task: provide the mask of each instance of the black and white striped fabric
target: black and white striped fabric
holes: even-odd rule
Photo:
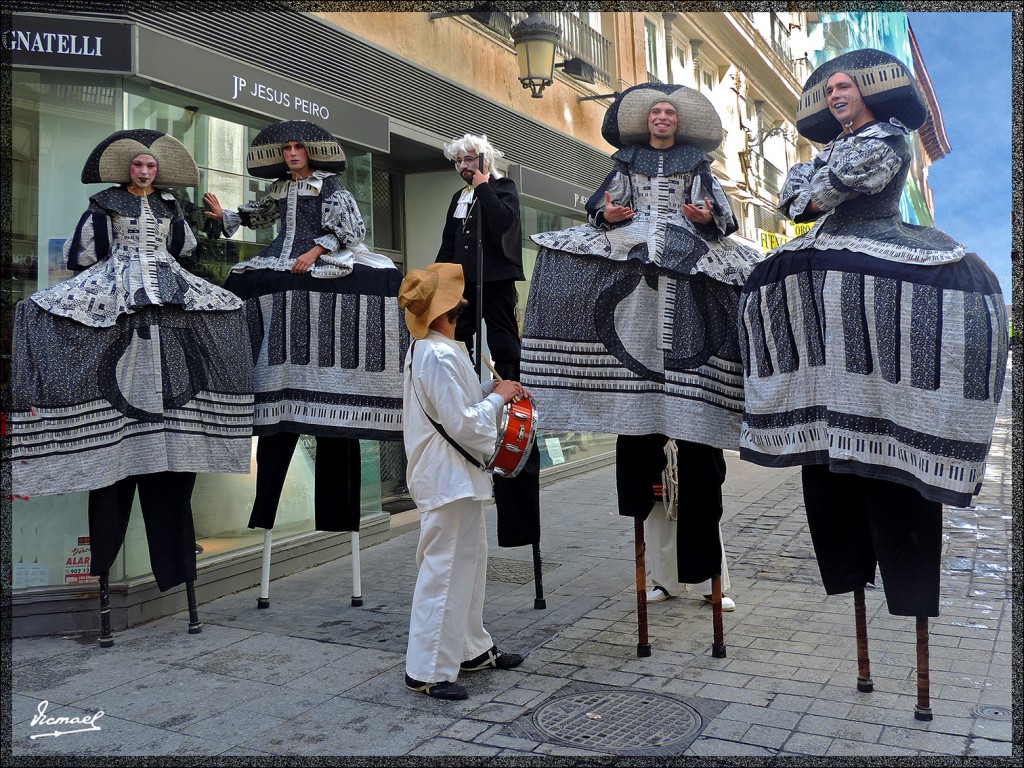
[[[225,286],[244,299],[248,336],[255,365],[253,379],[255,395],[254,434],[261,435],[288,432],[320,436],[386,440],[402,439],[402,362],[410,340],[402,311],[396,305],[402,275],[397,268],[375,268],[357,263],[347,277],[330,280],[266,269],[232,273]]]
[[[766,466],[828,464],[830,469],[898,482],[914,488],[932,500],[963,507],[980,490],[997,405],[1001,397],[1007,357],[1007,323],[1002,295],[994,275],[975,253],[948,264],[925,267],[899,263],[851,251],[807,250],[779,253],[757,267],[746,284],[740,303],[746,401],[740,444],[741,458]]]

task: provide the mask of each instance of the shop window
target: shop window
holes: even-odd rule
[[[199,189],[175,190],[200,243],[196,262],[185,266],[215,282],[222,282],[230,266],[252,255],[272,239],[274,230],[246,231],[231,240],[206,237],[201,200],[204,192],[213,190],[227,208],[256,200],[271,182],[250,177],[245,171],[245,155],[252,137],[269,122],[185,95],[110,75],[13,70],[11,74],[11,191],[12,253],[18,269],[10,275],[11,301],[0,308],[10,329],[15,301],[71,275],[63,267],[62,247],[88,205],[88,197],[108,185],[81,185],[81,168],[90,151],[105,137],[122,128],[154,128],[174,135],[193,153],[201,174]],[[88,534],[87,493],[75,493],[12,501],[12,585],[16,588],[65,586],[86,579],[76,555]],[[260,544],[263,532],[246,527],[255,492],[255,474],[199,474],[191,500],[202,559]],[[275,539],[312,532],[315,440],[303,437],[290,465],[275,528]],[[140,578],[151,572],[144,523],[136,500],[123,547],[110,575],[113,580]],[[350,166],[342,178],[357,200],[372,236],[372,183],[370,154],[345,147]],[[381,443],[361,440],[364,515],[381,511]],[[9,382],[10,337],[2,342],[2,384]]]

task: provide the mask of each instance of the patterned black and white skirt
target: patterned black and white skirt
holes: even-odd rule
[[[1007,321],[1003,299],[995,276],[977,255],[969,253],[956,262],[925,266],[880,259],[857,251],[778,251],[754,270],[744,287],[740,302],[745,401],[740,448],[741,458],[766,466],[826,464],[833,470],[910,485],[930,500],[963,507],[980,490],[997,407],[1001,398],[1007,358]]]
[[[704,273],[682,276],[637,260],[621,261],[542,248],[533,274],[524,327],[521,380],[534,393],[542,428],[628,435],[658,434],[721,448],[736,448],[743,403],[743,379],[736,332],[736,313],[740,286],[725,284]]]
[[[317,279],[308,275],[262,269],[231,274],[224,286],[244,300],[248,337],[254,361],[255,435],[289,432],[318,436],[400,441],[402,434],[402,365],[410,337],[397,301],[402,275],[396,268],[373,268],[357,263],[348,276],[334,279]]]
[[[253,399],[251,384],[252,365],[242,310],[207,312],[186,311],[180,306],[151,305],[120,316],[112,327],[93,327],[47,312],[29,298],[18,303],[15,314],[9,423],[13,493],[18,496],[51,495],[103,488],[131,475],[166,471],[247,473],[250,469]]]

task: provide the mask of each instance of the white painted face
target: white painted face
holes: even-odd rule
[[[138,189],[145,191],[151,188],[157,176],[158,170],[158,164],[155,158],[151,154],[141,153],[131,160],[129,172],[131,185]]]
[[[301,175],[305,175],[309,168],[307,151],[303,142],[289,141],[282,145],[282,156],[290,171]]]

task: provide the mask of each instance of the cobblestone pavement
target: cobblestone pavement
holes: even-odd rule
[[[403,675],[417,533],[414,521],[361,554],[364,607],[350,607],[351,565],[347,557],[274,581],[270,609],[255,610],[255,588],[200,605],[203,633],[188,636],[184,612],[118,633],[113,649],[99,650],[95,634],[15,639],[12,650],[12,754],[272,756],[377,755],[460,756],[467,762],[514,755],[534,765],[547,756],[590,756],[600,763],[622,756],[761,756],[1010,757],[1012,748],[1011,426],[1009,388],[1001,406],[984,490],[971,508],[945,510],[941,615],[929,623],[933,721],[914,720],[916,668],[914,619],[888,615],[880,587],[866,590],[873,693],[858,693],[853,607],[850,595],[827,597],[822,589],[803,512],[798,470],[767,470],[729,456],[723,524],[736,611],[723,615],[727,658],[711,657],[712,612],[695,594],[648,606],[652,656],[638,658],[632,522],[617,515],[610,466],[554,483],[542,489],[545,610],[534,609],[531,548],[500,549],[494,541],[493,507],[488,511],[491,553],[485,620],[500,647],[528,654],[520,669],[463,674],[470,700],[446,703],[404,690]],[[44,700],[48,717],[81,718],[103,712],[91,725],[32,725]]]

